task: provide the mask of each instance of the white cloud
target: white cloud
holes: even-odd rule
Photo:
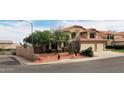
[[[23,22],[17,23],[18,22],[13,23],[5,22],[6,25],[0,23],[0,39],[5,40],[12,40],[16,43],[18,43],[22,41],[23,37],[28,35],[30,32],[30,26],[29,28],[28,24],[22,23]]]
[[[124,21],[116,20],[106,20],[98,21],[100,20],[96,21],[94,20],[92,21],[61,21],[61,25],[69,26],[70,25],[80,25],[84,27],[85,28],[95,28],[99,30],[109,30],[120,31],[124,31]]]
[[[13,40],[14,43],[18,43],[22,42],[24,37],[29,36],[27,35],[31,34],[31,27],[29,23],[25,22],[0,22],[0,39],[3,40]],[[45,27],[33,27],[34,32],[36,30],[46,30],[51,28]]]
[[[29,24],[25,22],[0,22],[0,39],[3,40],[13,40],[14,43],[18,43],[22,42],[23,38],[29,35],[30,33],[31,35],[31,29],[30,24]],[[37,29],[43,29],[41,28],[36,27],[38,28],[34,28],[34,30]]]

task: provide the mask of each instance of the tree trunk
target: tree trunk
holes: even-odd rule
[[[46,45],[44,45],[42,46],[43,52],[44,53],[46,53]]]

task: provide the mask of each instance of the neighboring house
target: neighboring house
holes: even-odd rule
[[[17,46],[19,45],[15,44],[10,40],[0,40],[0,48],[5,49],[16,49],[16,45]]]
[[[115,36],[113,32],[111,31],[102,31],[100,32],[103,38],[107,40],[107,46],[113,45],[112,44],[114,40],[114,36]]]
[[[117,33],[115,33],[113,43],[112,41],[112,45],[124,45],[124,34],[119,32]]]
[[[108,46],[113,45],[124,45],[124,32],[117,32],[107,31],[103,31],[105,32],[100,32],[104,34],[104,38],[107,39],[107,44]]]
[[[75,42],[78,41],[80,42],[80,51],[83,50],[88,49],[86,48],[93,47],[91,48],[95,51],[104,51],[107,43],[107,39],[104,38],[104,34],[101,34],[101,32],[97,30],[92,28],[88,29],[83,28],[82,26],[74,25],[73,26],[67,27],[62,30],[65,32],[66,32],[70,33],[70,35],[71,42]]]
[[[17,44],[15,44],[14,43],[10,45],[5,47],[5,49],[16,49],[17,46],[21,46]]]
[[[6,49],[4,48],[7,47],[11,45],[12,44],[14,43],[10,40],[0,40],[0,48]]]

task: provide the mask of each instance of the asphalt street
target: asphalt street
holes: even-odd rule
[[[4,66],[15,65],[19,65],[20,64],[15,58],[11,57],[0,57],[0,66],[6,65]]]
[[[10,58],[8,58],[8,61],[7,61],[3,63],[3,62],[1,63],[0,61],[0,73],[124,73],[124,57],[116,57],[112,58],[109,58],[97,60],[91,61],[82,62],[72,63],[55,64],[43,65],[32,66],[26,65],[22,65],[18,63],[15,59]],[[10,59],[12,60],[10,61],[9,61]]]

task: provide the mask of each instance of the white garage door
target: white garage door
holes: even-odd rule
[[[97,51],[103,51],[104,49],[104,44],[97,44]]]
[[[93,51],[95,50],[95,44],[81,44],[81,50],[84,50],[90,47],[92,47]]]

